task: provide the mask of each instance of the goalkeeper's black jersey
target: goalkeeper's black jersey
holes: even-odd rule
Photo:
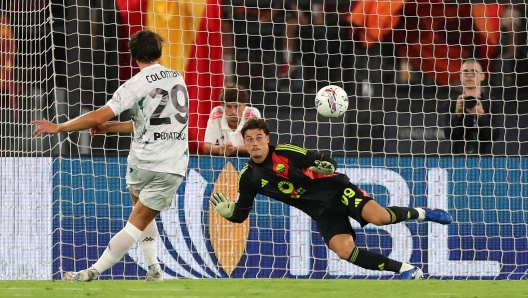
[[[321,154],[290,144],[283,144],[275,146],[269,146],[269,153],[265,160],[259,164],[249,160],[240,173],[239,178],[239,195],[234,214],[229,220],[240,223],[246,219],[253,205],[256,194],[261,194],[298,208],[316,221],[325,211],[332,210],[339,213],[346,212],[345,207],[340,201],[344,189],[351,184],[346,175],[338,173],[323,175],[312,171],[307,168],[315,165],[315,161],[328,161],[337,166],[334,160]]]

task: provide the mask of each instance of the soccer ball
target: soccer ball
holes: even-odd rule
[[[325,117],[332,118],[338,117],[344,114],[348,107],[349,103],[347,94],[341,87],[333,85],[329,85],[320,89],[316,95],[315,100],[315,105],[317,110],[319,114]]]

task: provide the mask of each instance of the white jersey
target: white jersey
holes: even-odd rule
[[[261,118],[261,115],[258,109],[251,107],[246,107],[243,112],[242,117],[236,129],[234,130],[230,128],[226,119],[223,106],[218,106],[211,111],[205,134],[204,141],[216,145],[224,145],[231,142],[233,146],[244,146],[244,141],[241,134],[241,130],[248,119],[255,118]]]
[[[188,164],[188,92],[183,78],[178,72],[157,64],[146,67],[122,85],[114,94],[107,104],[117,116],[128,109],[133,122],[134,133],[128,160],[129,165],[133,165],[139,168],[155,172],[171,173],[185,176]]]

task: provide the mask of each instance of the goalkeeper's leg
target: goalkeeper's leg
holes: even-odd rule
[[[389,258],[379,253],[370,251],[356,247],[354,241],[353,236],[349,234],[338,234],[331,238],[328,244],[329,248],[333,250],[339,257],[353,264],[366,269],[382,271],[390,271],[401,274],[401,279],[420,279],[423,277],[423,273],[419,268],[407,263],[403,263]]]
[[[452,216],[447,212],[440,209],[418,208],[413,208],[396,206],[392,206],[385,208],[381,206],[375,201],[363,190],[350,182],[348,187],[344,190],[342,196],[342,202],[350,209],[350,216],[356,220],[362,225],[369,223],[379,226],[398,223],[403,221],[412,220],[430,221],[442,224],[448,224],[452,222]]]
[[[333,213],[329,213],[321,216],[316,222],[318,230],[328,247],[332,250],[342,259],[366,269],[382,271],[390,271],[401,274],[401,279],[416,279],[421,278],[423,274],[420,269],[409,264],[396,261],[376,252],[372,252],[364,249],[356,248],[354,240],[355,236],[355,232],[351,226],[349,218],[340,214]],[[365,221],[363,224],[367,224]]]
[[[442,224],[447,224],[451,223],[452,219],[451,215],[447,212],[439,209],[415,208],[392,206],[385,208],[381,207],[375,200],[369,200],[362,206],[361,213],[361,217],[368,222],[379,226],[383,225],[394,224],[404,221],[413,220],[430,221]]]

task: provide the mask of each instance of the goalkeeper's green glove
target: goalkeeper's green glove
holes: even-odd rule
[[[234,202],[228,202],[227,198],[225,197],[223,193],[216,193],[212,195],[210,199],[210,203],[220,215],[227,219],[231,217],[232,216],[234,212],[235,204]]]
[[[332,174],[335,172],[335,168],[333,164],[330,162],[326,161],[322,161],[316,160],[315,162],[315,166],[308,167],[311,171],[326,175]]]

